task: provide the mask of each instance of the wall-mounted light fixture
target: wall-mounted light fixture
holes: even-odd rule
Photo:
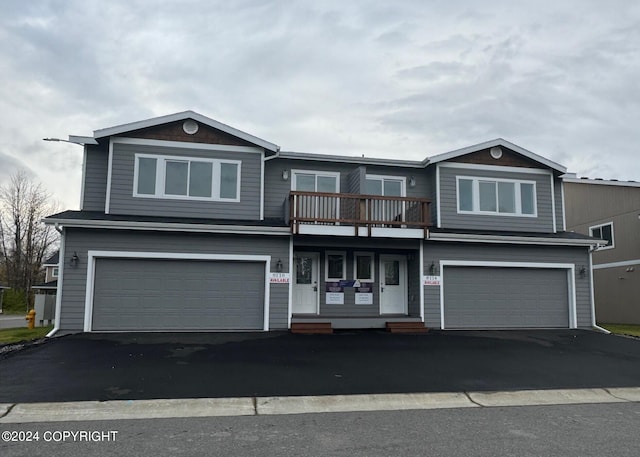
[[[416,183],[416,181],[415,176],[411,176],[409,179],[409,183],[408,181],[410,187],[415,187]]]
[[[438,269],[434,261],[432,261],[429,267],[429,273],[432,277],[433,276],[438,274]]]
[[[283,263],[281,259],[279,258],[276,262],[276,271],[278,272],[282,272],[283,270]]]
[[[282,180],[287,181],[289,178],[289,171],[287,169],[283,169],[282,172]]]
[[[587,271],[585,266],[583,265],[579,268],[578,273],[581,279],[586,277],[586,273]]]
[[[79,262],[79,258],[76,252],[74,252],[74,253],[70,259],[69,262],[71,267],[75,268],[77,267]]]

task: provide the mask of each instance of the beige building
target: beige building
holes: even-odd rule
[[[607,246],[597,249],[592,255],[596,317],[598,323],[615,323],[640,324],[640,183],[591,179],[564,178],[564,192],[566,204],[566,230],[605,239],[609,242]]]

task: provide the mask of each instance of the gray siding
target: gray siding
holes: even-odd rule
[[[348,174],[347,187],[345,190],[346,193],[359,194],[364,187],[365,178],[366,174],[366,167],[360,166]]]
[[[175,148],[115,143],[113,149],[110,207],[110,214],[122,214],[156,216],[258,220],[260,215],[260,204],[261,154],[257,153],[214,151],[184,148]],[[240,202],[225,202],[150,198],[133,197],[133,190],[135,153],[237,160],[241,161],[241,173]]]
[[[579,328],[591,328],[591,315],[590,284],[589,275],[582,278],[577,273],[582,265],[588,268],[589,261],[587,248],[560,247],[546,246],[527,246],[486,244],[425,242],[424,257],[424,271],[428,274],[432,261],[437,267],[440,260],[498,261],[507,262],[533,262],[574,264],[576,268],[576,300],[577,322]],[[440,286],[425,286],[425,320],[428,327],[440,328]]]
[[[87,211],[100,211],[104,213],[108,170],[108,147],[92,146],[85,146],[85,162],[84,167],[85,171],[83,200],[81,209]]]
[[[435,227],[437,226],[437,216],[438,212],[437,203],[437,190],[436,169],[435,166],[428,167],[424,174],[426,183],[425,190],[425,197],[431,200],[430,210],[431,220],[432,225]]]
[[[565,230],[563,223],[563,208],[564,204],[563,199],[562,181],[560,178],[554,177],[554,188],[555,206],[556,214],[555,212],[556,222],[556,231],[560,232]]]
[[[553,217],[550,175],[533,174],[509,172],[465,169],[440,167],[440,200],[441,228],[476,229],[553,233]],[[523,217],[491,215],[461,214],[457,213],[456,176],[463,176],[527,180],[536,182],[537,217]]]
[[[65,242],[66,258],[70,258],[70,253],[76,252],[81,260],[75,269],[65,264],[62,296],[61,331],[66,332],[83,332],[87,273],[87,250],[97,250],[153,252],[271,255],[271,267],[274,272],[277,259],[281,259],[284,273],[289,271],[289,237],[269,236],[242,236],[190,233],[161,232],[75,229],[65,228]],[[272,284],[270,288],[270,329],[286,329],[288,320],[288,294],[289,286],[285,284]]]

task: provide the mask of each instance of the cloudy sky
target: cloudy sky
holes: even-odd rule
[[[294,151],[418,159],[499,137],[563,164],[580,176],[640,180],[640,4],[637,0],[437,1],[348,1],[192,0],[172,1],[130,0],[2,0],[0,19],[0,186],[17,168],[23,168],[55,195],[63,208],[78,209],[83,149],[72,144],[43,142],[41,138],[92,134],[93,130],[190,109]]]

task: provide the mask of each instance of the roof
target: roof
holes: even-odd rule
[[[587,184],[604,185],[610,186],[631,187],[635,187],[640,188],[640,182],[632,181],[619,181],[614,179],[610,180],[599,179],[599,178],[594,179],[586,178],[587,177],[579,178],[571,176],[567,176],[563,177],[563,181],[569,183]]]
[[[501,138],[496,139],[444,153],[433,156],[428,159],[429,164],[437,163],[459,157],[471,153],[497,146],[502,146],[530,159],[545,165],[550,168],[566,174],[567,168],[559,164],[534,153]]]
[[[57,280],[54,280],[49,282],[32,285],[31,289],[57,289]]]
[[[279,146],[252,135],[190,110],[130,123],[115,126],[97,130],[94,131],[94,138],[98,139],[120,134],[136,130],[182,120],[192,119],[219,130],[271,151],[276,152],[280,150]],[[82,137],[72,136],[75,138],[85,139],[88,137]]]
[[[97,211],[81,211],[69,210],[49,216],[43,220],[45,224],[61,224],[68,227],[93,228],[104,228],[173,231],[189,231],[213,233],[266,234],[290,234],[289,227],[282,218],[272,218],[261,220],[245,220],[173,217],[107,214]]]
[[[392,159],[365,157],[336,155],[307,153],[288,151],[281,151],[279,154],[279,158],[299,160],[309,160],[335,162],[352,163],[367,165],[378,165],[404,167],[415,168],[424,168],[428,160],[418,161]]]
[[[43,262],[43,266],[57,266],[59,262],[59,251],[57,251],[52,255],[47,259],[47,260]]]

